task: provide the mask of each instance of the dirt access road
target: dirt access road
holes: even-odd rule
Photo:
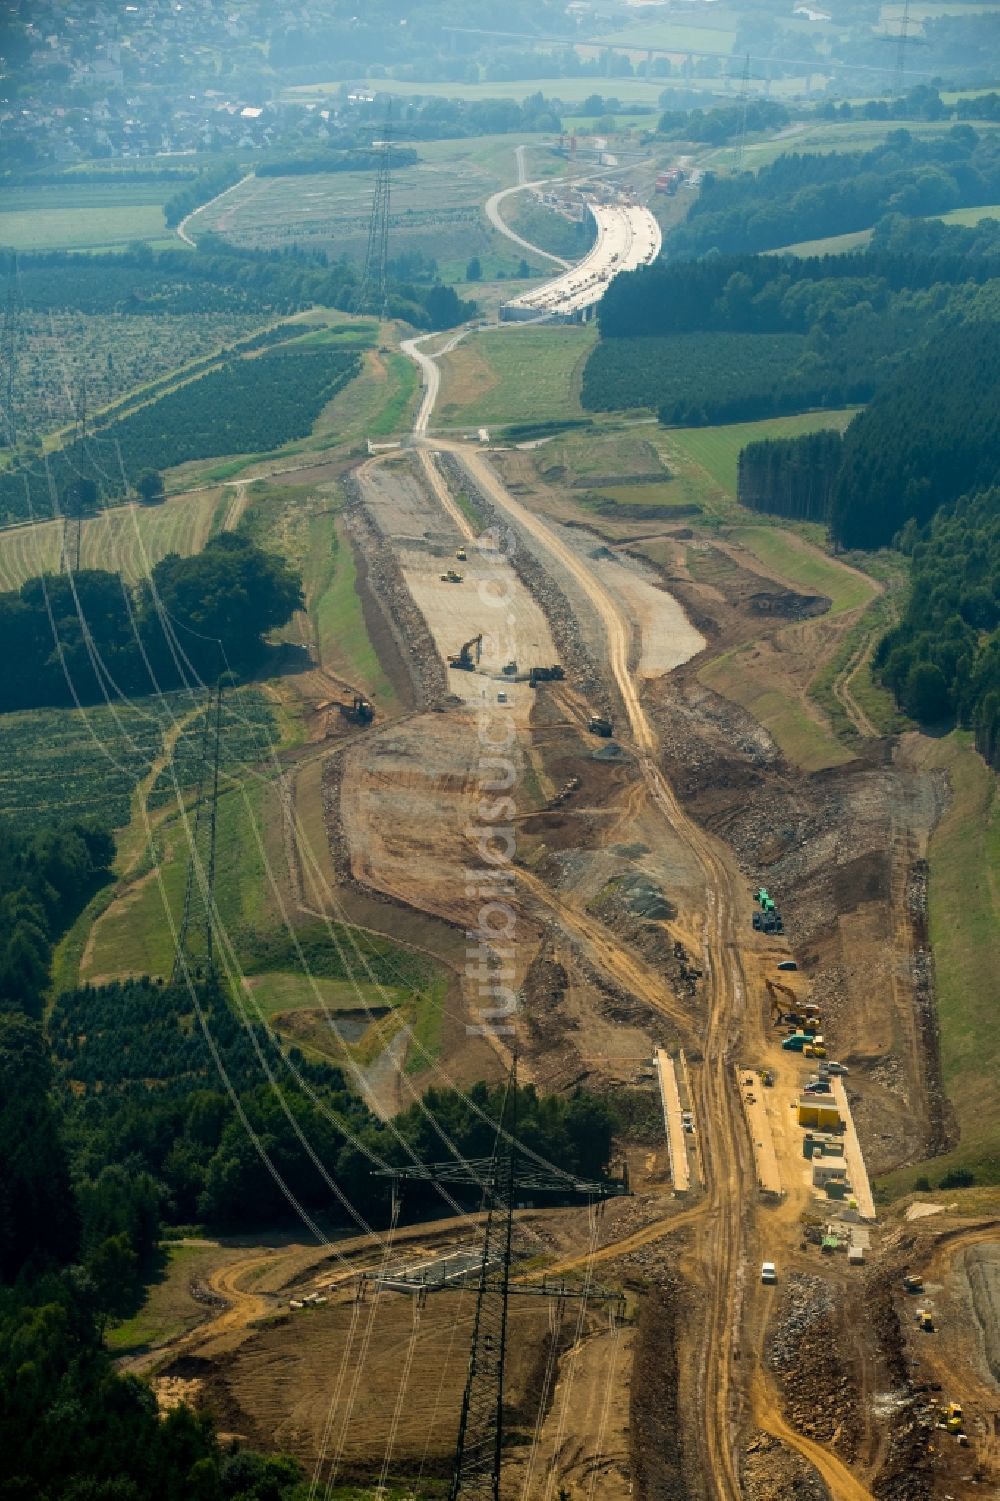
[[[742,881],[713,840],[685,815],[656,761],[657,742],[629,665],[631,622],[588,565],[547,524],[513,498],[475,448],[436,440],[432,446],[455,454],[488,499],[571,575],[598,614],[606,634],[608,662],[624,704],[641,775],[651,801],[696,857],[705,877],[707,983],[710,1012],[704,1044],[705,1063],[698,1076],[699,1109],[708,1198],[702,1213],[694,1215],[699,1261],[710,1293],[700,1355],[698,1388],[703,1406],[699,1424],[705,1473],[717,1497],[738,1501],[742,1494],[735,1444],[743,1397],[732,1376],[742,1318],[742,1288],[748,1260],[747,1221],[753,1209],[750,1194],[752,1179],[737,1098],[730,1079],[733,1051],[748,989],[740,936],[745,929],[741,911]],[[789,1429],[777,1416],[779,1402],[763,1366],[756,1369],[753,1409],[760,1422],[819,1468],[836,1501],[860,1501],[871,1494],[833,1455]]]

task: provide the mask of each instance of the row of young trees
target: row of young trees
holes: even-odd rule
[[[0,651],[7,665],[0,686],[0,712],[32,707],[103,701],[106,691],[136,696],[177,686],[193,668],[204,680],[213,681],[222,667],[243,673],[259,662],[266,634],[289,620],[302,601],[300,577],[281,559],[266,553],[241,534],[226,533],[212,539],[199,555],[183,558],[171,553],[154,566],[150,579],[130,589],[120,575],[98,569],[30,579],[17,592],[0,595]]]

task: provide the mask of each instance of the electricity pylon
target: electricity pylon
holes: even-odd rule
[[[220,672],[212,701],[206,702],[190,851],[187,869],[181,921],[177,939],[172,976],[174,982],[215,970],[213,913],[216,869],[217,813],[221,744],[222,700],[222,676]]]
[[[499,1501],[503,1440],[503,1395],[509,1297],[514,1294],[555,1298],[585,1298],[622,1307],[623,1295],[598,1290],[574,1291],[564,1285],[512,1286],[510,1276],[514,1209],[519,1195],[542,1193],[581,1197],[597,1201],[629,1193],[627,1180],[590,1181],[527,1160],[516,1138],[517,1087],[515,1058],[508,1076],[492,1157],[384,1170],[393,1179],[394,1205],[400,1179],[455,1185],[470,1184],[481,1187],[487,1220],[478,1272],[476,1308],[449,1497],[450,1501]],[[411,1288],[421,1294],[436,1286],[443,1290],[461,1290],[461,1279],[437,1282],[404,1274],[384,1278],[393,1289]]]
[[[739,127],[736,170],[741,174],[744,169],[745,144],[747,126],[750,74],[750,54],[746,53],[741,85]]]
[[[388,254],[391,189],[391,103],[383,130],[374,188],[367,247],[358,304],[359,311],[381,317],[386,316],[388,305]]]

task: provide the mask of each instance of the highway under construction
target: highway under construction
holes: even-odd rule
[[[521,1080],[542,1092],[594,1091],[617,1111],[619,1160],[601,1183],[556,1174],[533,1158],[506,1111],[490,1157],[397,1171],[403,1204],[411,1176],[442,1188],[440,1217],[322,1246],[227,1247],[206,1291],[229,1305],[172,1346],[156,1377],[164,1401],[200,1395],[258,1444],[292,1451],[313,1474],[313,1493],[349,1482],[391,1494],[601,1501],[945,1501],[1000,1481],[996,1396],[978,1346],[998,1230],[988,1211],[910,1219],[876,1201],[874,1175],[932,1146],[940,1117],[939,1079],[919,1014],[920,871],[937,808],[934,780],[873,749],[808,776],[794,769],[759,724],[696,676],[706,652],[780,647],[812,677],[829,601],[806,593],[722,532],[693,534],[683,518],[610,522],[581,508],[534,452],[433,435],[438,369],[459,335],[432,355],[404,344],[423,374],[424,396],[407,442],[359,461],[338,481],[346,503],[337,538],[354,556],[366,627],[395,700],[348,694],[288,776],[294,898],[298,912],[366,929],[434,957],[450,974],[435,1041],[381,1009],[351,1059],[373,1110],[389,1120],[433,1086]],[[600,208],[597,256],[518,302],[514,316],[577,317],[598,300],[608,276],[659,253],[646,209]],[[916,1339],[903,1274],[924,1264],[934,1274],[942,1332]],[[447,1212],[447,1196],[472,1187],[477,1200]],[[939,1412],[960,1399],[962,1428]]]

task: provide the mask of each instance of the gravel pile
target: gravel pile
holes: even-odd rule
[[[802,1273],[792,1273],[787,1280],[782,1315],[772,1334],[768,1355],[771,1365],[780,1376],[786,1400],[788,1419],[798,1431],[815,1440],[835,1444],[838,1453],[848,1461],[853,1458],[860,1435],[859,1394],[855,1381],[843,1363],[839,1351],[835,1301],[829,1284],[821,1278]]]

